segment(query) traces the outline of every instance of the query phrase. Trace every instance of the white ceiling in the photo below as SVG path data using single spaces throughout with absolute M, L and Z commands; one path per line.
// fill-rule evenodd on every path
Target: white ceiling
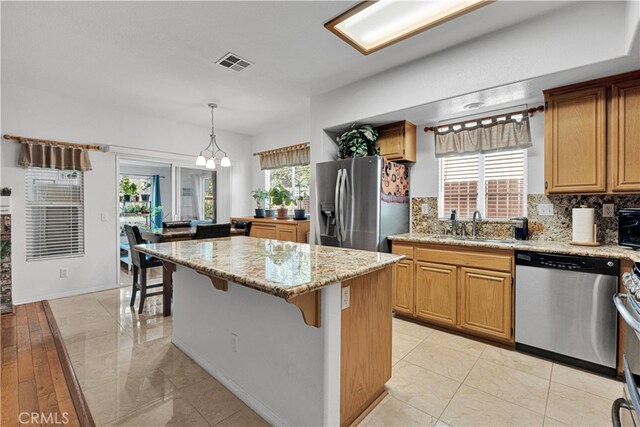
M 252 135 L 308 114 L 310 96 L 328 91 L 478 37 L 522 22 L 566 5 L 566 1 L 499 1 L 427 32 L 365 57 L 325 29 L 324 23 L 357 3 L 352 1 L 276 1 L 142 2 L 2 2 L 2 77 L 2 82 L 55 92 L 83 100 L 139 111 L 208 127 L 210 118 L 207 103 L 216 102 L 220 107 L 216 112 L 216 125 L 221 129 Z M 240 73 L 215 65 L 215 61 L 230 50 L 256 63 Z

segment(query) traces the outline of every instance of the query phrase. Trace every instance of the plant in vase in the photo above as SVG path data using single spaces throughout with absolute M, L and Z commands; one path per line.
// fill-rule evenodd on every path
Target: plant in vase
M 371 125 L 364 125 L 357 128 L 353 128 L 345 132 L 337 138 L 338 150 L 338 158 L 341 159 L 356 157 L 362 157 L 370 155 L 379 155 L 380 151 L 375 143 L 378 137 L 378 132 Z
M 264 218 L 266 214 L 264 206 L 265 206 L 265 202 L 269 199 L 269 192 L 268 192 L 262 188 L 259 188 L 251 192 L 253 198 L 256 202 L 255 217 L 258 218 Z
M 120 193 L 121 193 L 125 202 L 131 201 L 132 196 L 137 193 L 137 185 L 133 182 L 128 177 L 124 176 L 120 181 L 119 185 L 120 189 Z
M 143 202 L 148 202 L 150 199 L 150 195 L 147 191 L 151 188 L 151 184 L 148 180 L 144 180 L 143 182 L 142 180 L 141 190 L 141 194 L 140 196 Z
M 291 192 L 282 186 L 282 184 L 279 184 L 271 188 L 270 193 L 271 200 L 273 205 L 280 206 L 277 210 L 277 215 L 278 219 L 288 219 L 288 210 L 287 206 L 291 205 L 293 201 L 292 197 Z
M 294 208 L 294 218 L 297 219 L 306 219 L 306 211 L 303 206 L 303 203 L 306 196 L 306 193 L 304 193 L 299 195 L 296 199 L 296 204 L 297 206 L 295 210 Z
M 11 196 L 12 191 L 11 188 L 7 187 L 3 187 L 0 191 L 0 195 L 6 197 Z

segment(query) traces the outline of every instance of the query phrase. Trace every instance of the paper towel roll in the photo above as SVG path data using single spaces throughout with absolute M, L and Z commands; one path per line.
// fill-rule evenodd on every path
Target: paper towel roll
M 594 208 L 581 207 L 572 209 L 572 241 L 582 243 L 595 242 L 594 229 Z

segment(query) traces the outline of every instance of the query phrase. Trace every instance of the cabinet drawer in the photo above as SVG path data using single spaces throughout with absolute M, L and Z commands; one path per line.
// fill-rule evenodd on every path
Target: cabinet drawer
M 415 248 L 415 259 L 419 261 L 423 261 L 448 264 L 464 267 L 473 267 L 500 271 L 511 272 L 513 256 L 508 253 L 493 253 L 481 252 L 483 248 L 474 249 L 470 250 L 466 248 L 462 249 L 451 250 L 435 248 Z
M 392 245 L 392 253 L 406 256 L 406 258 L 410 260 L 414 258 L 414 248 L 411 246 L 398 245 L 394 243 Z

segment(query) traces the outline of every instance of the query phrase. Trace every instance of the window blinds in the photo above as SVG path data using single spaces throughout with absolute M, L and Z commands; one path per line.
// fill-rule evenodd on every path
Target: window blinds
M 26 168 L 26 255 L 27 261 L 60 257 L 78 256 L 84 254 L 84 222 L 83 173 L 78 171 L 37 168 Z
M 453 209 L 457 210 L 458 216 L 463 218 L 471 216 L 478 206 L 479 173 L 480 169 L 479 155 L 470 156 L 442 158 L 442 174 L 443 216 L 447 218 Z
M 524 211 L 524 150 L 518 150 L 516 151 L 498 152 L 485 155 L 484 169 L 485 187 L 485 209 L 487 218 L 509 218 L 522 216 Z

